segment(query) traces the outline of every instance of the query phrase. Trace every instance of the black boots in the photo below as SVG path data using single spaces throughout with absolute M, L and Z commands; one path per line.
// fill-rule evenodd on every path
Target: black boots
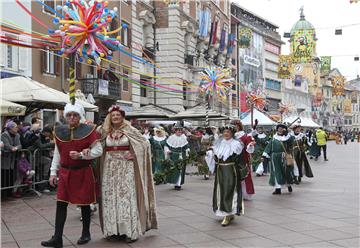
M 83 225 L 82 234 L 78 241 L 77 242 L 78 245 L 86 244 L 87 243 L 91 240 L 90 231 L 91 212 L 90 204 L 85 206 L 81 206 L 82 223 Z
M 275 189 L 275 191 L 271 194 L 276 195 L 280 195 L 281 194 L 281 190 L 282 189 L 279 188 Z
M 52 238 L 50 240 L 46 241 L 42 241 L 41 244 L 42 246 L 47 247 L 62 248 L 63 246 L 63 242 L 62 237 L 52 236 Z
M 293 191 L 291 186 L 288 186 L 288 192 L 291 193 Z
M 82 245 L 88 243 L 91 239 L 90 235 L 86 236 L 81 236 L 77 242 L 78 245 Z

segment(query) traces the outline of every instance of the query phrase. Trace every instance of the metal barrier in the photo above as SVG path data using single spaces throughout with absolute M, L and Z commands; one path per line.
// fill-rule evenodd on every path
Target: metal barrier
M 54 149 L 37 149 L 33 151 L 26 149 L 22 149 L 15 152 L 1 152 L 1 191 L 12 189 L 15 193 L 18 188 L 26 188 L 28 192 L 33 192 L 40 196 L 42 194 L 37 190 L 41 184 L 47 184 L 48 182 L 53 152 Z M 36 174 L 26 172 L 30 170 L 34 170 Z M 27 162 L 23 160 L 26 158 Z

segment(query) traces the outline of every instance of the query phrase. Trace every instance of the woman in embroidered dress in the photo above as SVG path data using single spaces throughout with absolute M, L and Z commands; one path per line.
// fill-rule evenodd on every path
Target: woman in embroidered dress
M 104 123 L 98 130 L 101 135 L 102 141 L 106 151 L 103 158 L 100 168 L 101 202 L 99 203 L 100 209 L 100 220 L 103 233 L 105 237 L 117 236 L 126 238 L 126 242 L 132 242 L 138 239 L 139 236 L 151 229 L 157 229 L 157 224 L 153 178 L 152 171 L 150 145 L 148 141 L 143 137 L 139 131 L 131 126 L 129 122 L 124 119 L 126 113 L 117 106 L 112 106 L 109 111 Z
M 178 122 L 174 128 L 176 132 L 170 136 L 167 140 L 165 150 L 166 156 L 169 156 L 170 160 L 174 162 L 179 161 L 177 160 L 185 159 L 188 155 L 190 151 L 190 147 L 187 138 L 183 132 L 183 126 L 180 125 Z M 186 167 L 184 166 L 181 170 L 177 170 L 172 174 L 168 176 L 167 181 L 169 183 L 174 184 L 174 189 L 177 190 L 181 190 L 181 185 L 184 185 Z
M 216 141 L 213 149 L 216 163 L 215 166 L 215 178 L 213 196 L 213 210 L 216 216 L 222 217 L 223 219 L 221 224 L 226 227 L 234 218 L 235 215 L 239 215 L 244 213 L 241 181 L 246 177 L 249 172 L 248 168 L 244 162 L 242 150 L 243 150 L 243 143 L 233 138 L 235 130 L 232 126 L 226 126 L 223 130 L 223 136 Z
M 162 162 L 165 158 L 165 150 L 166 142 L 167 136 L 166 138 L 166 133 L 163 127 L 158 127 L 160 128 L 154 128 L 154 134 L 156 134 L 149 139 L 151 145 L 152 157 L 152 170 L 153 174 L 157 173 L 158 172 L 162 172 L 163 170 L 162 166 Z

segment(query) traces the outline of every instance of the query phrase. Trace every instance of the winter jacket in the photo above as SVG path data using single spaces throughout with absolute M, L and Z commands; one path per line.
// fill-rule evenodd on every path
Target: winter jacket
M 317 145 L 319 146 L 323 146 L 326 145 L 327 140 L 327 136 L 326 132 L 320 129 L 319 128 L 316 132 Z

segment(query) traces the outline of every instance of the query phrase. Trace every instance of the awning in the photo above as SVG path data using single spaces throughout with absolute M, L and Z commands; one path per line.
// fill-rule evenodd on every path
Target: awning
M 271 119 L 268 115 L 254 108 L 253 115 L 253 121 L 254 123 L 256 118 L 258 121 L 258 126 L 273 126 L 277 124 L 276 122 Z M 251 114 L 249 110 L 247 113 L 246 111 L 246 116 L 241 119 L 242 124 L 245 125 L 250 126 L 251 124 Z
M 196 106 L 188 109 L 184 111 L 182 111 L 172 116 L 171 119 L 197 119 L 204 120 L 208 115 L 209 120 L 215 120 L 213 119 L 220 120 L 226 120 L 230 119 L 230 117 L 224 114 L 223 114 L 211 109 L 207 111 L 206 107 L 202 105 L 198 105 Z
M 62 109 L 65 104 L 69 102 L 69 96 L 61 91 L 56 90 L 38 82 L 26 77 L 19 76 L 10 78 L 0 79 L 0 86 L 2 90 L 2 98 L 12 102 L 23 103 L 27 108 L 27 112 L 34 110 L 45 108 L 54 109 Z M 84 107 L 86 111 L 98 111 L 98 107 L 83 100 L 77 99 L 76 101 Z
M 308 127 L 317 128 L 321 126 L 312 120 L 312 119 L 304 117 L 300 117 L 300 120 L 295 122 L 292 126 L 296 125 L 294 124 L 299 124 L 303 127 Z M 290 123 L 294 122 L 297 117 L 296 116 L 292 116 L 284 119 L 284 122 Z
M 151 104 L 141 107 L 135 108 L 130 112 L 126 112 L 126 117 L 132 118 L 147 119 L 167 119 L 171 116 L 176 113 L 176 112 L 166 108 L 156 105 Z
M 21 116 L 25 115 L 26 107 L 22 105 L 5 100 L 1 98 L 0 97 L 1 110 L 0 108 L 1 114 L 1 116 Z

